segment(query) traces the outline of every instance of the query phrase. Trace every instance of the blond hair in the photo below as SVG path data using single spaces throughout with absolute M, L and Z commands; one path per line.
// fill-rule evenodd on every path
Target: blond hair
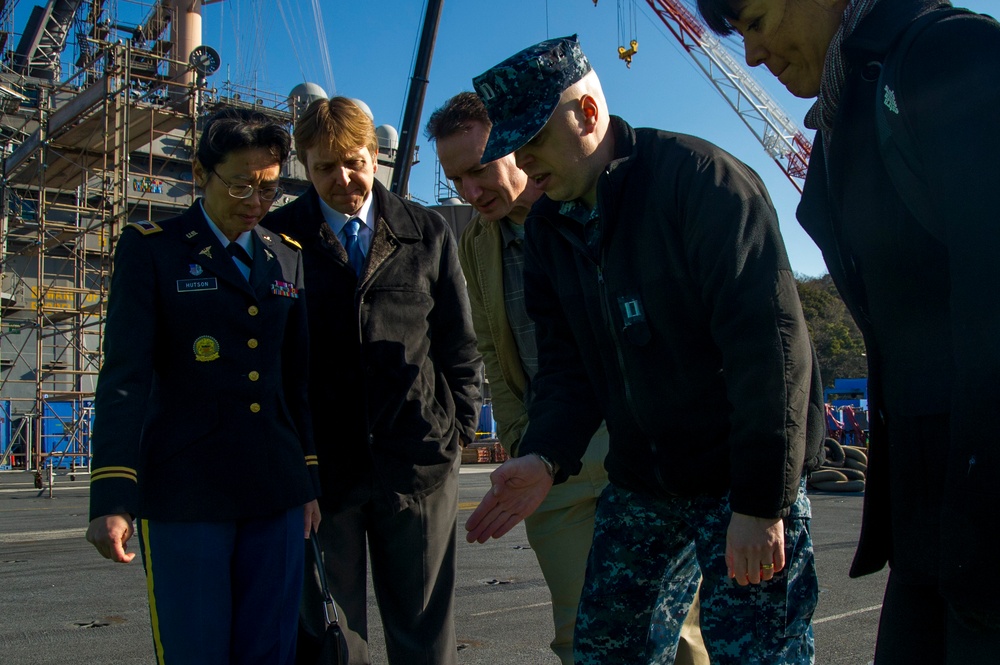
M 374 125 L 370 117 L 351 99 L 344 97 L 335 97 L 328 99 L 320 99 L 311 103 L 302 114 L 295 127 L 293 135 L 298 159 L 306 166 L 306 152 L 313 147 L 321 146 L 340 156 L 345 156 L 360 147 L 367 147 L 374 158 L 378 151 L 378 142 Z

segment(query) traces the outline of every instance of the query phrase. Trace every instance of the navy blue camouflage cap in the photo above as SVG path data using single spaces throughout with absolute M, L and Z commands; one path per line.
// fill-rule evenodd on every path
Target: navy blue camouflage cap
M 521 51 L 473 79 L 474 89 L 485 105 L 493 125 L 481 161 L 485 164 L 515 151 L 533 138 L 545 125 L 554 112 L 564 91 L 585 76 L 592 68 L 580 47 L 576 35 L 543 41 Z

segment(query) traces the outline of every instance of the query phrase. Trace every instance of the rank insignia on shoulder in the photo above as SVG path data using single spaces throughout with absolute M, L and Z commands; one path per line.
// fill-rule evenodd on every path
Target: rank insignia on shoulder
M 271 293 L 280 296 L 294 298 L 298 298 L 298 292 L 296 287 L 291 283 L 276 280 L 271 287 Z
M 199 251 L 199 255 L 203 255 L 210 259 L 213 258 L 211 253 L 212 247 L 210 246 L 206 246 L 206 247 Z
M 206 335 L 198 337 L 193 344 L 193 348 L 196 361 L 203 362 L 207 362 L 215 360 L 219 358 L 219 343 L 215 338 Z
M 297 241 L 289 236 L 285 234 L 280 234 L 286 243 L 296 248 L 301 250 L 302 248 L 301 244 Z
M 162 228 L 156 223 L 149 221 L 134 221 L 136 222 L 131 222 L 126 226 L 134 228 L 144 235 L 150 235 L 162 231 Z

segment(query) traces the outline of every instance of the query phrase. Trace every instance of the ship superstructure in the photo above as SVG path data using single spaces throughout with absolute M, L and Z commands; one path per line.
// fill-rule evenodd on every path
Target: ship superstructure
M 0 157 L 0 262 L 2 269 L 0 320 L 0 469 L 86 466 L 89 462 L 89 426 L 95 385 L 102 358 L 103 324 L 115 242 L 124 226 L 132 221 L 167 219 L 188 207 L 197 195 L 190 166 L 199 121 L 223 105 L 257 108 L 288 124 L 289 130 L 308 101 L 328 94 L 316 84 L 304 83 L 282 96 L 213 79 L 222 62 L 218 53 L 201 43 L 201 1 L 52 0 L 34 7 L 16 45 L 11 44 L 13 3 L 0 0 Z M 381 181 L 390 182 L 398 137 L 392 126 L 379 126 Z M 292 199 L 307 188 L 305 172 L 293 155 L 282 173 L 286 193 L 278 206 Z

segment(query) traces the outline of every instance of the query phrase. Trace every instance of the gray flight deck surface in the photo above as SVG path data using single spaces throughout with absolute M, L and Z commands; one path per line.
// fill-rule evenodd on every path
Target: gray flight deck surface
M 85 540 L 89 475 L 80 472 L 72 482 L 66 472 L 57 472 L 53 492 L 35 490 L 30 472 L 0 472 L 0 665 L 125 665 L 154 663 L 143 574 L 138 558 L 130 565 L 115 565 L 101 558 Z M 456 606 L 459 664 L 559 664 L 548 648 L 551 619 L 548 593 L 521 524 L 502 539 L 482 545 L 465 543 L 462 525 L 489 486 L 489 473 L 497 465 L 473 464 L 461 468 L 458 567 Z M 822 591 L 815 619 L 817 663 L 821 665 L 865 665 L 871 660 L 886 571 L 854 581 L 846 576 L 858 534 L 862 501 L 861 495 L 811 493 L 813 511 L 812 530 Z M 372 663 L 386 663 L 377 609 L 369 591 Z

